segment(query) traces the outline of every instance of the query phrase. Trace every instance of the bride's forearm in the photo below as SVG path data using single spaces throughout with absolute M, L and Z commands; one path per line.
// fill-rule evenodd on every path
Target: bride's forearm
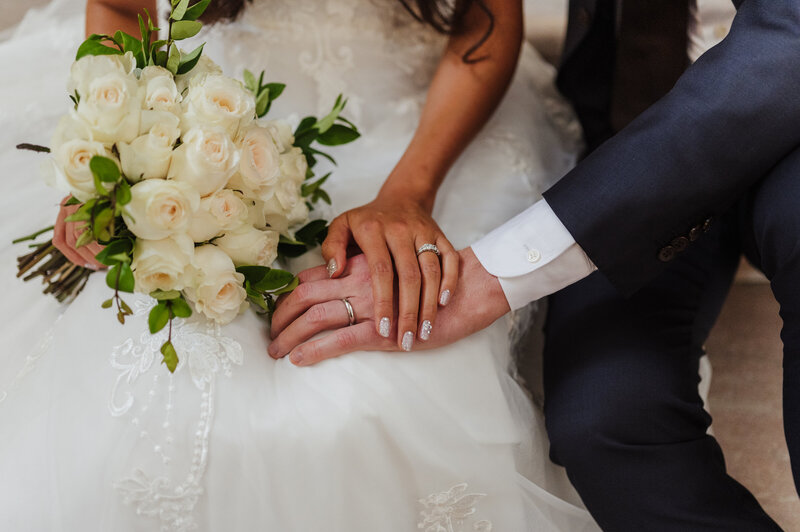
M 156 0 L 140 0 L 136 1 L 124 0 L 88 0 L 86 12 L 86 36 L 94 33 L 101 34 L 113 34 L 118 29 L 135 36 L 139 36 L 139 28 L 137 16 L 146 8 L 155 21 L 157 15 Z
M 523 37 L 522 6 L 520 0 L 485 0 L 485 4 L 494 17 L 494 29 L 482 47 L 471 54 L 470 58 L 484 58 L 476 62 L 464 62 L 464 54 L 484 36 L 489 26 L 489 19 L 478 5 L 474 4 L 464 20 L 462 31 L 451 37 L 431 84 L 417 130 L 407 149 L 381 190 L 381 194 L 397 198 L 398 194 L 424 205 L 427 210 L 432 210 L 436 193 L 450 167 L 489 118 L 503 97 L 515 70 Z

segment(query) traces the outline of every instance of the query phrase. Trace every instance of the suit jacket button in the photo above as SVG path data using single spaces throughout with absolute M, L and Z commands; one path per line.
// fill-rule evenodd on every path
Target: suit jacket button
M 703 226 L 703 230 L 704 232 L 708 232 L 711 228 L 713 221 L 714 220 L 710 217 L 704 221 Z
M 675 248 L 670 245 L 668 245 L 660 250 L 658 257 L 661 262 L 669 262 L 673 260 L 676 256 L 676 252 Z
M 703 232 L 703 228 L 701 224 L 692 228 L 689 233 L 689 239 L 692 243 L 693 242 L 699 239 Z
M 681 237 L 676 238 L 672 241 L 670 245 L 674 248 L 676 252 L 682 252 L 688 247 L 689 243 L 689 239 L 685 237 L 681 236 Z

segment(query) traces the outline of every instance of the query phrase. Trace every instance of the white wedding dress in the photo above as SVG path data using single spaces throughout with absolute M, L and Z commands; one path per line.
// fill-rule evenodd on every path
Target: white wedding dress
M 597 529 L 560 469 L 550 463 L 542 415 L 518 384 L 510 339 L 511 317 L 447 348 L 417 354 L 355 353 L 305 369 L 268 358 L 265 324 L 250 312 L 222 329 L 193 318 L 177 326 L 173 340 L 183 359 L 173 376 L 159 363 L 161 338 L 148 335 L 146 297 L 128 297 L 137 314 L 123 327 L 99 305 L 108 295 L 102 275 L 96 275 L 73 304 L 64 307 L 40 293 L 41 285 L 14 280 L 15 258 L 25 248 L 9 241 L 53 222 L 60 194 L 43 185 L 36 170 L 44 156 L 13 150 L 17 142 L 45 143 L 69 103 L 64 87 L 73 53 L 83 34 L 83 2 L 56 0 L 46 8 L 31 12 L 12 34 L 0 35 L 0 173 L 0 277 L 3 281 L 0 321 L 0 531 L 237 531 L 340 532 L 580 531 Z M 411 19 L 396 0 L 255 0 L 235 23 L 212 27 L 196 38 L 208 41 L 206 52 L 231 75 L 266 69 L 268 79 L 289 84 L 271 115 L 325 113 L 339 92 L 350 98 L 346 114 L 362 128 L 362 139 L 333 153 L 340 163 L 329 186 L 336 213 L 371 200 L 411 137 L 444 39 Z M 452 170 L 438 196 L 435 215 L 457 248 L 465 246 L 530 204 L 573 164 L 580 133 L 567 106 L 555 94 L 552 69 L 526 47 L 514 83 L 497 113 Z

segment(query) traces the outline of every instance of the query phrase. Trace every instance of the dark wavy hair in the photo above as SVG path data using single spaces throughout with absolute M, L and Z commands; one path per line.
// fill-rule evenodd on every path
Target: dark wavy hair
M 461 30 L 464 17 L 474 4 L 485 14 L 488 21 L 488 27 L 483 36 L 466 51 L 462 57 L 465 63 L 475 63 L 487 58 L 486 56 L 474 57 L 477 51 L 488 40 L 494 29 L 495 20 L 493 14 L 483 0 L 398 0 L 415 19 L 422 23 L 428 24 L 438 32 L 449 35 L 457 34 Z M 245 1 L 252 2 L 252 0 L 212 0 L 202 18 L 204 22 L 209 23 L 234 19 L 244 7 Z

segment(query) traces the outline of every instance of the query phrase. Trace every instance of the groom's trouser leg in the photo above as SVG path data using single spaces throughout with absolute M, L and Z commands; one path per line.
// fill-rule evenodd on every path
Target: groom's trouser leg
M 551 297 L 546 332 L 544 368 L 545 411 L 553 461 L 565 466 L 569 477 L 592 514 L 605 531 L 683 531 L 706 530 L 745 531 L 779 530 L 748 491 L 726 473 L 722 452 L 715 439 L 706 433 L 710 421 L 698 392 L 698 366 L 704 343 L 725 298 L 739 260 L 739 238 L 735 215 L 730 215 L 690 248 L 661 275 L 631 298 L 624 300 L 599 272 Z
M 783 322 L 781 335 L 784 345 L 784 355 L 783 414 L 785 431 L 796 489 L 800 489 L 800 147 L 778 165 L 754 190 L 741 209 L 742 247 L 751 262 L 759 266 L 770 280 L 772 290 L 780 305 L 780 312 Z

